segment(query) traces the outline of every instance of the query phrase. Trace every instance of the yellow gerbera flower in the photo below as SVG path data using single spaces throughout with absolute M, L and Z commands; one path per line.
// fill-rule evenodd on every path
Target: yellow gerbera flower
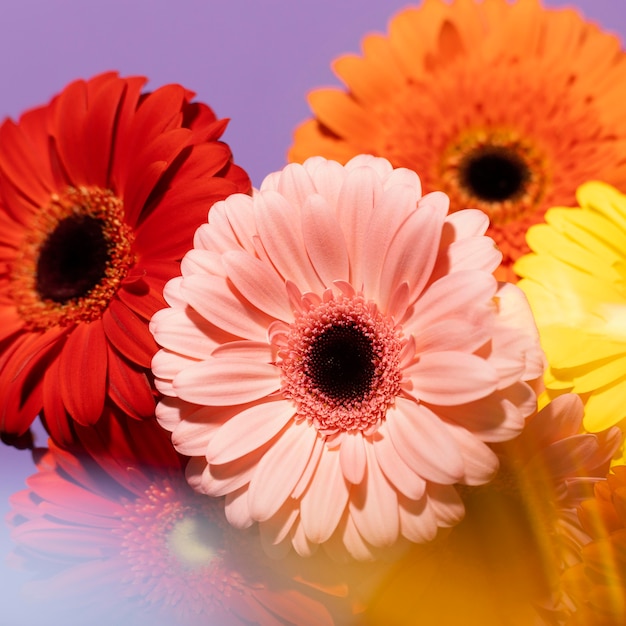
M 626 431 L 626 197 L 608 184 L 590 181 L 579 188 L 576 195 L 579 208 L 552 208 L 546 214 L 546 224 L 533 226 L 528 232 L 527 241 L 533 253 L 519 259 L 514 268 L 524 279 L 519 283 L 531 303 L 549 365 L 546 374 L 546 387 L 551 397 L 569 390 L 579 394 L 586 403 L 584 427 L 593 433 L 617 424 Z

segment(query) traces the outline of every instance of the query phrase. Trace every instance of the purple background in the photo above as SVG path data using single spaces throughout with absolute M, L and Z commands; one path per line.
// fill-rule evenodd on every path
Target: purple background
M 304 94 L 314 87 L 338 83 L 330 70 L 330 61 L 340 54 L 359 51 L 359 43 L 365 32 L 385 32 L 389 17 L 408 3 L 400 0 L 235 0 L 224 2 L 208 0 L 3 0 L 0 24 L 0 116 L 18 117 L 23 110 L 43 104 L 72 80 L 115 68 L 123 75 L 140 74 L 150 78 L 149 88 L 176 81 L 195 91 L 199 99 L 211 105 L 218 116 L 232 119 L 224 138 L 232 147 L 236 162 L 246 168 L 257 187 L 265 175 L 283 166 L 294 127 L 309 115 Z M 34 471 L 29 454 L 0 445 L 0 517 L 8 511 L 7 495 L 24 487 L 24 479 Z M 16 593 L 18 577 L 3 565 L 10 545 L 5 527 L 0 520 L 0 607 L 0 626 L 30 624 L 18 618 Z M 580 0 L 570 3 L 607 29 L 626 37 L 626 12 L 622 0 Z M 545 0 L 547 6 L 566 6 L 564 2 Z M 37 443 L 46 443 L 40 431 Z

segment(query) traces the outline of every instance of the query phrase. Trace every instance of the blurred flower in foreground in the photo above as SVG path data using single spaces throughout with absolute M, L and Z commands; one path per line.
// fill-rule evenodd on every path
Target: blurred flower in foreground
M 407 167 L 419 173 L 426 191 L 441 190 L 449 195 L 453 209 L 476 208 L 486 211 L 492 222 L 487 234 L 493 237 L 504 256 L 499 276 L 514 280 L 511 263 L 527 250 L 523 235 L 531 224 L 539 222 L 548 206 L 572 203 L 577 184 L 597 177 L 617 185 L 626 183 L 626 126 L 621 105 L 626 97 L 626 57 L 617 38 L 584 21 L 574 9 L 544 9 L 537 0 L 454 1 L 426 0 L 420 7 L 403 10 L 390 21 L 388 36 L 370 35 L 363 40 L 363 56 L 349 55 L 336 60 L 333 68 L 348 90 L 333 88 L 314 90 L 308 98 L 315 117 L 298 128 L 288 158 L 299 162 L 315 154 L 345 162 L 357 153 L 370 153 L 389 159 L 395 167 Z
M 579 516 L 584 528 L 592 540 L 582 549 L 582 562 L 568 570 L 564 576 L 565 587 L 577 608 L 572 620 L 567 626 L 579 625 L 610 626 L 626 623 L 626 466 L 615 466 L 607 479 L 596 484 L 594 497 L 582 503 L 579 510 Z
M 253 532 L 235 531 L 224 519 L 222 501 L 193 493 L 180 473 L 141 469 L 136 465 L 114 464 L 112 456 L 105 464 L 107 473 L 91 461 L 59 449 L 53 443 L 38 464 L 39 472 L 28 479 L 28 489 L 12 496 L 9 522 L 17 547 L 12 561 L 39 575 L 27 583 L 25 593 L 31 610 L 39 606 L 63 624 L 98 624 L 104 611 L 105 623 L 198 626 L 210 624 L 280 626 L 292 625 L 329 626 L 334 622 L 324 605 L 301 591 L 310 589 L 282 575 L 273 564 L 269 564 Z
M 175 84 L 142 95 L 145 78 L 120 78 L 113 72 L 68 85 L 49 105 L 24 113 L 17 124 L 7 119 L 0 129 L 0 431 L 20 436 L 43 409 L 44 422 L 56 440 L 72 440 L 71 421 L 88 426 L 96 422 L 109 401 L 134 419 L 153 416 L 155 403 L 149 366 L 156 347 L 146 321 L 163 305 L 162 286 L 179 271 L 178 262 L 190 245 L 196 225 L 204 220 L 212 203 L 234 192 L 246 192 L 250 185 L 247 175 L 232 163 L 229 146 L 217 141 L 226 126 L 206 105 L 189 102 L 194 94 Z
M 520 283 L 532 307 L 550 368 L 546 373 L 547 391 L 553 395 L 567 391 L 579 393 L 586 404 L 584 425 L 587 430 L 595 432 L 616 424 L 624 428 L 626 415 L 626 197 L 605 183 L 593 182 L 582 185 L 577 192 L 578 208 L 553 208 L 546 213 L 546 224 L 534 226 L 528 233 L 528 242 L 534 253 L 519 259 L 515 270 L 524 278 Z
M 466 517 L 446 536 L 425 547 L 419 545 L 404 559 L 372 599 L 363 623 L 397 626 L 413 623 L 453 626 L 464 624 L 475 626 L 527 626 L 558 623 L 569 614 L 559 581 L 564 569 L 580 560 L 580 548 L 589 538 L 577 519 L 576 506 L 593 492 L 593 485 L 606 475 L 611 457 L 620 441 L 619 429 L 614 428 L 602 434 L 580 434 L 582 419 L 582 401 L 571 393 L 558 398 L 531 418 L 520 437 L 495 447 L 502 462 L 495 480 L 484 486 L 463 490 Z
M 513 285 L 498 285 L 492 274 L 502 257 L 485 235 L 487 216 L 476 210 L 461 211 L 448 216 L 448 197 L 436 192 L 422 197 L 418 175 L 406 169 L 393 170 L 388 161 L 362 155 L 343 165 L 317 157 L 268 176 L 253 198 L 239 193 L 213 206 L 209 220 L 196 233 L 195 248 L 182 259 L 182 277 L 169 281 L 164 294 L 171 307 L 155 314 L 150 327 L 162 349 L 152 361 L 158 389 L 166 396 L 157 408 L 157 417 L 181 453 L 193 457 L 187 468 L 188 479 L 196 490 L 215 496 L 226 495 L 226 516 L 238 528 L 259 521 L 266 544 L 281 549 L 290 542 L 300 555 L 309 555 L 322 543 L 336 556 L 346 549 L 357 559 L 371 559 L 402 537 L 417 543 L 433 539 L 438 528 L 457 524 L 464 512 L 454 483 L 476 485 L 490 481 L 497 469 L 497 458 L 485 442 L 508 440 L 518 434 L 536 405 L 535 393 L 524 381 L 542 376 L 543 362 L 534 323 L 522 292 Z

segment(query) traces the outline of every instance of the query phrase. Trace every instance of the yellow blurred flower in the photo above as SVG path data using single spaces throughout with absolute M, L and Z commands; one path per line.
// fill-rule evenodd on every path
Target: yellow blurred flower
M 589 182 L 579 188 L 577 194 L 578 208 L 553 208 L 546 213 L 546 223 L 532 227 L 528 232 L 527 241 L 533 252 L 517 261 L 514 269 L 524 278 L 518 284 L 525 292 L 531 304 L 549 365 L 545 381 L 548 393 L 553 396 L 569 391 L 579 394 L 585 403 L 584 428 L 593 433 L 617 424 L 624 430 L 626 426 L 626 196 L 605 183 Z

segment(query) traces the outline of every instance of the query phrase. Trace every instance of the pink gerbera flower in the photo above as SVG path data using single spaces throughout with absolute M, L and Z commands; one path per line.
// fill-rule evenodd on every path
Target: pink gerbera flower
M 516 435 L 535 406 L 535 394 L 524 381 L 541 376 L 542 360 L 534 324 L 522 293 L 512 285 L 499 286 L 492 274 L 502 257 L 485 233 L 489 221 L 480 211 L 464 210 L 448 216 L 448 198 L 438 191 L 422 197 L 418 176 L 407 169 L 393 169 L 387 160 L 361 155 L 344 166 L 317 157 L 267 177 L 254 197 L 237 194 L 214 206 L 208 223 L 197 229 L 194 246 L 181 263 L 182 276 L 169 282 L 164 293 L 170 307 L 155 314 L 150 327 L 163 348 L 152 361 L 158 388 L 166 397 L 157 408 L 158 421 L 170 431 L 178 452 L 194 457 L 187 467 L 188 480 L 197 490 L 213 496 L 226 495 L 226 516 L 240 528 L 259 522 L 268 547 L 291 543 L 300 555 L 310 555 L 319 543 L 335 550 L 344 545 L 355 558 L 367 559 L 402 538 L 423 543 L 461 519 L 464 510 L 454 484 L 481 484 L 493 477 L 499 462 L 485 442 L 504 441 Z

